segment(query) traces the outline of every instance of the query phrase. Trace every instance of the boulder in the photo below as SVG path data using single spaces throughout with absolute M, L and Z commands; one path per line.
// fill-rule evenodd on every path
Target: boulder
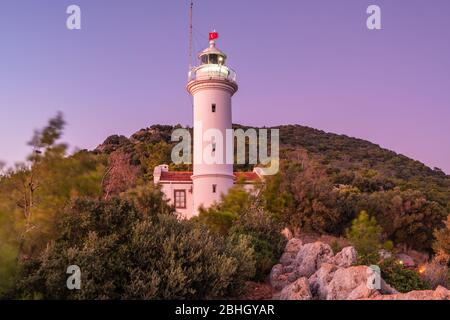
M 310 290 L 310 286 L 307 278 L 303 277 L 298 279 L 294 282 L 285 287 L 281 292 L 278 298 L 281 300 L 312 300 L 313 296 Z
M 300 239 L 296 238 L 291 238 L 287 243 L 285 247 L 284 253 L 282 255 L 280 259 L 280 263 L 284 266 L 286 266 L 291 265 L 294 261 L 298 252 L 300 249 L 302 245 L 302 241 Z
M 333 264 L 323 263 L 319 269 L 309 278 L 310 288 L 311 292 L 316 299 L 324 300 L 327 298 L 328 286 L 332 279 L 335 272 L 338 268 Z
M 295 259 L 296 271 L 298 277 L 309 277 L 317 271 L 323 263 L 330 262 L 333 257 L 333 252 L 330 246 L 321 242 L 315 242 L 303 245 L 300 249 Z
M 343 248 L 339 253 L 338 252 L 332 260 L 332 263 L 336 265 L 337 266 L 345 268 L 354 265 L 357 261 L 357 253 L 354 247 L 351 246 Z
M 284 252 L 291 253 L 298 253 L 298 252 L 302 246 L 302 242 L 300 239 L 296 238 L 291 238 L 287 243 L 285 247 Z
M 340 268 L 335 271 L 332 279 L 324 290 L 327 292 L 326 299 L 329 300 L 346 300 L 365 299 L 380 294 L 377 290 L 372 288 L 369 283 L 371 275 L 374 272 L 366 266 L 353 266 L 346 268 Z
M 278 291 L 283 289 L 289 282 L 287 274 L 283 272 L 283 266 L 282 264 L 278 264 L 274 266 L 273 267 L 270 273 L 269 280 L 271 285 L 274 289 Z
M 382 295 L 376 296 L 370 299 L 377 300 L 450 300 L 450 290 L 447 289 L 441 286 L 437 286 L 436 290 L 429 290 L 413 291 L 406 293 L 402 293 L 387 295 Z

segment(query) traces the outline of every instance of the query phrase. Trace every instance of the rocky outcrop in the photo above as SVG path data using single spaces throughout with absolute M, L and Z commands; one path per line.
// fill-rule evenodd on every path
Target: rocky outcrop
M 357 252 L 352 246 L 346 247 L 335 255 L 329 245 L 318 241 L 302 245 L 301 239 L 293 238 L 288 241 L 279 263 L 273 267 L 270 276 L 270 284 L 276 292 L 273 298 L 285 300 L 309 300 L 313 299 L 334 300 L 374 299 L 385 300 L 450 300 L 450 291 L 443 287 L 439 287 L 435 290 L 414 291 L 406 293 L 400 293 L 390 286 L 380 277 L 376 282 L 377 273 L 367 266 L 357 265 Z
M 283 289 L 283 288 L 289 284 L 288 278 L 288 274 L 284 272 L 282 264 L 276 264 L 272 269 L 269 278 L 270 283 L 273 288 L 278 291 Z
M 379 295 L 372 298 L 372 299 L 377 300 L 450 300 L 450 291 L 444 287 L 439 286 L 434 290 L 429 290 L 413 291 L 406 293 L 402 293 L 387 295 Z
M 296 238 L 291 238 L 287 243 L 284 252 L 281 257 L 280 259 L 280 263 L 284 266 L 286 266 L 291 265 L 294 261 L 297 255 L 297 254 L 302 246 L 302 242 L 301 240 Z
M 380 293 L 376 289 L 372 289 L 372 286 L 369 284 L 371 280 L 370 277 L 372 272 L 367 266 L 353 266 L 346 268 L 338 268 L 334 273 L 332 278 L 325 289 L 327 293 L 326 298 L 328 300 L 352 300 L 366 298 L 373 296 Z
M 278 298 L 281 300 L 312 300 L 313 296 L 310 290 L 310 285 L 307 278 L 303 277 L 298 279 L 294 282 L 290 284 L 283 288 Z
M 302 241 L 297 238 L 293 238 L 288 241 L 286 245 L 283 253 L 280 259 L 280 263 L 274 266 L 271 271 L 269 278 L 270 279 L 270 283 L 275 290 L 281 290 L 290 283 L 294 282 L 298 277 L 295 267 L 295 263 L 296 257 L 299 251 L 302 246 Z
M 339 253 L 334 256 L 332 260 L 332 264 L 336 265 L 336 266 L 345 268 L 354 265 L 357 261 L 357 253 L 354 247 L 349 246 L 342 249 Z
M 326 299 L 328 294 L 328 288 L 329 284 L 333 278 L 334 274 L 338 267 L 332 264 L 328 263 L 324 263 L 309 279 L 310 284 L 310 288 L 313 295 L 319 299 L 322 300 Z
M 295 259 L 295 263 L 296 273 L 298 277 L 309 277 L 315 273 L 320 267 L 323 263 L 330 262 L 333 257 L 333 252 L 330 246 L 321 242 L 315 242 L 303 245 L 299 250 Z

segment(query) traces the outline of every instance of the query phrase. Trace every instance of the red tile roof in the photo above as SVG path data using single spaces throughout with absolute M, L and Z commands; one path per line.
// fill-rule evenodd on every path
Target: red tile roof
M 161 172 L 160 182 L 161 181 L 168 181 L 187 182 L 191 182 L 191 180 L 192 172 L 182 171 L 174 171 L 170 172 Z
M 234 174 L 238 180 L 239 179 L 244 178 L 245 181 L 253 181 L 259 179 L 259 176 L 254 172 L 234 172 Z
M 160 182 L 161 181 L 182 182 L 192 182 L 191 177 L 193 173 L 188 171 L 172 171 L 170 172 L 161 172 Z M 246 182 L 247 181 L 254 181 L 258 179 L 258 175 L 254 172 L 234 172 L 234 176 L 235 175 L 237 179 L 244 178 Z

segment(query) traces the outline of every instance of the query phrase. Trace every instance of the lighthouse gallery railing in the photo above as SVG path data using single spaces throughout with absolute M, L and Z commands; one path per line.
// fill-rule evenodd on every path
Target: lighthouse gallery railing
M 211 64 L 203 65 L 194 68 L 189 72 L 188 77 L 188 81 L 199 80 L 207 80 L 211 79 L 226 80 L 230 81 L 235 82 L 237 77 L 236 72 L 227 66 Z

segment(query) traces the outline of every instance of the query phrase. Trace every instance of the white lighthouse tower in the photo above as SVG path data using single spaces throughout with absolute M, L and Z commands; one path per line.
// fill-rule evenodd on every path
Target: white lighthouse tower
M 218 37 L 217 32 L 211 32 L 209 36 L 209 46 L 198 55 L 200 64 L 190 70 L 187 90 L 193 97 L 194 145 L 193 173 L 192 177 L 193 189 L 193 215 L 197 214 L 200 206 L 207 208 L 220 200 L 221 194 L 225 194 L 234 182 L 233 165 L 226 157 L 226 143 L 227 129 L 232 129 L 232 108 L 231 99 L 238 89 L 235 72 L 226 65 L 227 56 L 216 47 L 215 41 Z M 221 137 L 215 133 L 221 132 Z

